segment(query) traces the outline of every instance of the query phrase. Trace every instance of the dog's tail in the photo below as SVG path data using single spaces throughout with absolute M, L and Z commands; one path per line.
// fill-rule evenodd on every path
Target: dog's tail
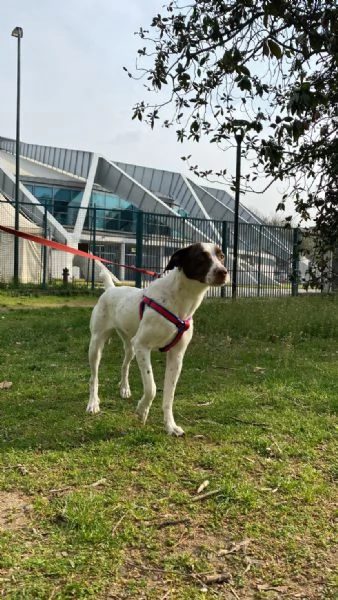
M 105 267 L 101 262 L 100 267 L 100 278 L 103 282 L 105 290 L 106 289 L 110 287 L 115 287 L 115 283 L 120 283 L 120 282 L 117 277 L 110 272 L 107 267 Z

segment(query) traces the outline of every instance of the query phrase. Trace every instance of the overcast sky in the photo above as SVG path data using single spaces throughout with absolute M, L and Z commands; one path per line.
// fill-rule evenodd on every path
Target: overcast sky
M 132 120 L 132 109 L 136 102 L 144 98 L 142 82 L 130 79 L 123 70 L 123 65 L 133 70 L 137 49 L 142 45 L 134 33 L 141 26 L 148 27 L 154 15 L 162 10 L 163 0 L 59 0 L 55 2 L 44 0 L 3 0 L 2 5 L 0 27 L 0 85 L 1 89 L 0 136 L 15 138 L 16 118 L 16 82 L 17 40 L 10 35 L 14 27 L 19 26 L 25 31 L 21 44 L 21 139 L 25 142 L 100 152 L 113 160 L 188 173 L 186 165 L 180 157 L 189 153 L 193 155 L 192 163 L 206 169 L 228 168 L 233 173 L 235 166 L 235 150 L 223 152 L 207 142 L 185 146 L 177 142 L 175 132 L 159 127 L 153 132 L 145 125 Z M 241 198 L 243 204 L 266 215 L 272 215 L 282 195 L 282 188 L 276 185 L 262 195 L 247 194 Z

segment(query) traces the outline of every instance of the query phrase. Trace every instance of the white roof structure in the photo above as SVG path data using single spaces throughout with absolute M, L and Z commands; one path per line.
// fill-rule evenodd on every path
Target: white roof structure
M 22 143 L 20 143 L 20 179 L 26 178 L 63 181 L 65 183 L 84 183 L 88 194 L 96 184 L 128 201 L 142 211 L 163 214 L 183 214 L 188 217 L 232 221 L 234 213 L 234 199 L 222 189 L 201 186 L 180 173 L 128 164 L 113 161 L 101 155 L 84 151 L 58 148 Z M 15 173 L 15 140 L 0 137 L 0 170 L 12 179 Z M 240 206 L 240 220 L 249 223 L 261 224 L 261 220 L 245 207 Z M 4 187 L 2 174 L 2 188 Z

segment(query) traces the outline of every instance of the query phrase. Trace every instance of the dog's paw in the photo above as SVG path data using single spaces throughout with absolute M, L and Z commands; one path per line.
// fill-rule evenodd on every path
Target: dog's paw
M 185 435 L 185 433 L 183 429 L 175 424 L 171 425 L 165 425 L 165 428 L 168 434 L 177 437 L 181 437 Z
M 138 404 L 135 412 L 136 414 L 140 419 L 143 425 L 144 424 L 145 424 L 147 420 L 149 411 L 149 406 L 145 406 L 142 402 L 142 399 Z
M 85 411 L 91 414 L 96 414 L 101 411 L 100 410 L 99 402 L 90 400 Z
M 130 398 L 131 396 L 131 391 L 129 386 L 120 386 L 120 394 L 121 398 L 126 399 Z

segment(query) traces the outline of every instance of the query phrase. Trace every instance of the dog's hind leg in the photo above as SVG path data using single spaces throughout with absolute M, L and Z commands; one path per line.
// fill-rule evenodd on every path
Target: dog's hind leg
M 143 385 L 143 395 L 136 408 L 136 413 L 140 418 L 143 424 L 146 422 L 151 405 L 156 393 L 156 385 L 154 380 L 151 362 L 151 353 L 149 349 L 142 346 L 138 346 L 135 343 L 135 351 L 136 357 L 141 374 Z
M 91 372 L 90 385 L 90 396 L 89 400 L 86 411 L 93 414 L 100 412 L 100 402 L 98 394 L 98 372 L 104 346 L 106 341 L 108 337 L 108 333 L 106 336 L 92 334 L 89 347 L 89 363 Z
M 119 383 L 120 391 L 120 396 L 123 398 L 130 398 L 131 394 L 129 383 L 129 372 L 130 364 L 133 359 L 135 355 L 133 347 L 131 342 L 120 330 L 116 330 L 123 342 L 125 355 L 124 358 L 121 371 L 121 379 Z

